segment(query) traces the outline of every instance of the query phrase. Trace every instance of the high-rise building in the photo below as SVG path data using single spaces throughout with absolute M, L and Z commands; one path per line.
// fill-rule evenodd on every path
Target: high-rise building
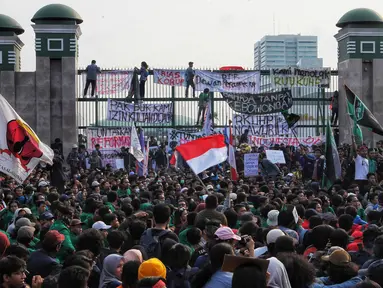
M 254 48 L 254 69 L 264 69 L 288 67 L 321 68 L 323 65 L 323 59 L 318 57 L 318 49 L 317 36 L 303 36 L 299 34 L 295 35 L 274 35 L 276 36 L 268 35 L 264 36 L 261 40 L 255 43 Z

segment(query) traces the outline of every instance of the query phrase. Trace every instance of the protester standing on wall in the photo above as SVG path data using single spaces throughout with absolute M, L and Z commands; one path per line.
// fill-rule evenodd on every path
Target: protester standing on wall
M 338 104 L 339 98 L 339 92 L 336 90 L 331 98 L 331 109 L 332 107 L 331 123 L 334 125 L 336 125 L 338 121 L 338 116 L 339 102 Z
M 147 78 L 149 74 L 148 68 L 149 68 L 148 64 L 144 61 L 141 63 L 141 67 L 139 71 L 140 75 L 140 80 L 139 84 L 140 92 L 140 98 L 141 100 L 144 99 L 145 95 L 145 86 L 147 79 Z
M 209 97 L 209 89 L 207 88 L 205 88 L 203 92 L 199 94 L 198 111 L 197 120 L 196 125 L 198 125 L 200 117 L 201 117 L 201 124 L 205 123 L 204 122 L 204 117 L 208 103 Z M 201 116 L 202 113 L 202 118 Z
M 195 96 L 195 82 L 194 84 L 195 71 L 193 68 L 193 62 L 189 62 L 189 67 L 186 69 L 185 74 L 186 86 L 185 97 L 188 98 L 189 86 L 191 86 L 193 90 L 193 99 Z
M 94 60 L 92 60 L 91 64 L 87 66 L 86 70 L 86 83 L 84 91 L 84 98 L 86 95 L 90 84 L 92 85 L 91 96 L 94 97 L 94 95 L 96 88 L 97 78 L 97 74 L 101 73 L 101 72 L 100 68 L 96 65 L 96 61 Z

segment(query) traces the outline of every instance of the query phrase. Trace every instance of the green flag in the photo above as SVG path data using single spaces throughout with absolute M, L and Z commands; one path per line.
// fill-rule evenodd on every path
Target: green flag
M 358 122 L 354 121 L 354 125 L 352 130 L 353 136 L 354 134 L 355 143 L 359 146 L 363 144 L 363 135 L 362 131 L 360 127 L 357 123 Z
M 329 188 L 333 185 L 335 181 L 341 177 L 341 166 L 338 152 L 334 136 L 329 121 L 327 121 L 326 132 L 325 156 L 325 166 L 322 183 L 323 187 Z
M 349 116 L 350 114 L 351 119 L 355 121 L 359 125 L 366 127 L 370 129 L 375 133 L 383 136 L 383 127 L 379 123 L 375 117 L 362 101 L 359 98 L 347 85 L 345 85 L 347 104 L 347 108 Z
M 292 113 L 288 113 L 288 112 L 289 111 L 285 110 L 281 112 L 285 119 L 290 129 L 300 120 L 300 116 L 296 114 Z

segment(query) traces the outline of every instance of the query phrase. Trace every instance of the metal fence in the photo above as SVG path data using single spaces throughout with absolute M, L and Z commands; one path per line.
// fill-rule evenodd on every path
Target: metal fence
M 198 108 L 198 97 L 194 98 L 185 98 L 185 87 L 163 85 L 154 83 L 152 76 L 149 76 L 146 84 L 145 103 L 167 103 L 172 102 L 174 106 L 173 122 L 169 124 L 165 125 L 144 124 L 139 126 L 144 127 L 146 135 L 152 135 L 160 139 L 165 139 L 168 128 L 172 128 L 189 131 L 197 131 L 196 123 Z M 317 136 L 324 133 L 326 120 L 331 114 L 329 107 L 330 103 L 330 99 L 334 91 L 338 89 L 338 71 L 334 70 L 331 73 L 331 84 L 330 88 L 311 88 L 293 87 L 292 91 L 294 104 L 289 111 L 296 114 L 300 115 L 302 119 L 298 122 L 297 137 Z M 85 129 L 89 127 L 121 127 L 130 126 L 130 123 L 118 123 L 107 120 L 107 99 L 110 98 L 117 100 L 126 100 L 128 91 L 108 95 L 100 96 L 96 98 L 83 98 L 83 92 L 85 85 L 85 77 L 84 70 L 78 70 L 77 101 L 76 109 L 77 115 L 77 124 L 80 134 L 85 134 Z M 220 93 L 214 93 L 212 109 L 214 117 L 214 126 L 218 128 L 225 127 L 230 119 L 232 119 L 234 112 L 224 100 Z M 261 92 L 265 92 L 270 91 L 271 82 L 269 70 L 261 70 Z M 213 69 L 208 69 L 204 68 L 203 70 L 216 71 Z M 131 69 L 120 69 L 121 70 L 133 70 Z M 115 71 L 119 69 L 111 69 Z

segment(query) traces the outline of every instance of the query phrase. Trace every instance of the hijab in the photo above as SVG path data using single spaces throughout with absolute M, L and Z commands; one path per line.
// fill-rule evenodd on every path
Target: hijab
M 13 233 L 15 229 L 15 222 L 19 215 L 20 211 L 25 211 L 27 215 L 28 214 L 32 214 L 31 210 L 28 208 L 18 208 L 14 213 L 11 224 L 9 226 L 6 232 L 10 234 L 14 234 Z
M 115 272 L 117 268 L 121 261 L 124 257 L 120 255 L 116 254 L 111 254 L 106 257 L 103 262 L 103 268 L 101 273 L 100 280 L 99 288 L 106 288 L 108 284 L 112 283 L 113 282 L 119 282 L 121 285 L 121 281 L 116 277 Z
M 277 258 L 273 257 L 272 257 L 267 260 L 271 261 L 269 262 L 268 271 L 270 274 L 269 282 L 268 283 L 268 287 L 275 288 L 291 288 L 291 286 L 287 272 L 283 263 L 278 260 Z
M 132 261 L 136 261 L 140 263 L 144 262 L 143 261 L 143 259 L 141 251 L 137 249 L 131 249 L 127 251 L 126 251 L 123 256 L 124 258 L 124 262 L 126 263 Z

